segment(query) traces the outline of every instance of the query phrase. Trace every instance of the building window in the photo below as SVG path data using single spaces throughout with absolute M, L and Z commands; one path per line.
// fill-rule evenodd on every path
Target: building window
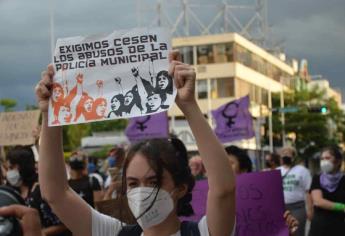
M 218 78 L 216 79 L 212 79 L 211 82 L 211 98 L 222 98 L 233 97 L 235 96 L 234 91 L 235 91 L 234 84 L 234 78 Z
M 193 55 L 193 47 L 191 46 L 185 46 L 187 47 L 183 47 L 177 48 L 181 54 L 182 58 L 182 61 L 187 64 L 193 65 L 194 64 Z
M 231 43 L 225 43 L 223 44 L 217 44 L 213 45 L 214 62 L 217 63 L 224 63 L 233 61 L 233 44 Z
M 198 80 L 197 83 L 197 87 L 198 99 L 206 99 L 208 97 L 207 80 Z
M 197 60 L 198 64 L 209 64 L 214 63 L 213 45 L 201 45 L 201 46 L 197 46 Z

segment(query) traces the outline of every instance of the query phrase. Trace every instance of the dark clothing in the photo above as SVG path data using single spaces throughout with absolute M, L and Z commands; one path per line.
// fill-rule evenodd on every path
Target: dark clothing
M 314 207 L 314 216 L 312 220 L 310 229 L 309 236 L 323 236 L 327 235 L 332 236 L 345 236 L 345 212 L 337 212 L 323 209 L 318 207 Z M 329 192 L 321 187 L 320 182 L 320 175 L 316 175 L 313 179 L 310 191 L 317 190 L 322 190 L 323 198 L 330 201 L 345 204 L 345 176 L 343 176 L 338 185 L 337 189 L 333 192 Z
M 91 206 L 94 207 L 94 201 L 93 192 L 96 191 L 100 191 L 101 187 L 98 181 L 95 177 L 83 176 L 82 178 L 78 179 L 71 179 L 68 181 L 71 188 L 82 198 Z
M 290 214 L 297 219 L 299 223 L 299 226 L 297 230 L 294 235 L 297 236 L 304 236 L 305 234 L 305 228 L 307 215 L 306 212 L 305 202 L 304 201 L 300 201 L 302 202 L 299 202 L 288 204 L 285 205 L 286 210 L 288 210 L 292 213 Z
M 26 200 L 27 205 L 32 208 L 36 209 L 39 213 L 41 222 L 43 228 L 49 228 L 47 227 L 62 225 L 62 223 L 58 218 L 52 211 L 52 210 L 48 204 L 42 198 L 40 190 L 40 187 L 37 185 L 30 194 Z M 56 236 L 70 236 L 71 234 L 67 229 L 66 232 L 60 233 L 61 234 L 56 234 Z

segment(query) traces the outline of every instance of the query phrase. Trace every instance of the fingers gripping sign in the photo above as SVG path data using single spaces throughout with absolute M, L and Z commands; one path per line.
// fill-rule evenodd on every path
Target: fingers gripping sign
M 177 93 L 176 102 L 179 107 L 182 108 L 187 104 L 195 102 L 195 84 L 196 74 L 194 68 L 190 65 L 181 62 L 181 56 L 179 52 L 175 50 L 169 54 L 169 60 L 170 64 L 169 69 L 169 74 L 173 76 L 175 85 L 177 89 Z
M 48 112 L 49 102 L 49 98 L 50 98 L 52 94 L 51 90 L 52 90 L 53 83 L 54 69 L 52 65 L 50 65 L 52 64 L 48 65 L 47 70 L 42 72 L 41 75 L 41 79 L 35 88 L 36 97 L 38 102 L 39 107 L 42 112 Z

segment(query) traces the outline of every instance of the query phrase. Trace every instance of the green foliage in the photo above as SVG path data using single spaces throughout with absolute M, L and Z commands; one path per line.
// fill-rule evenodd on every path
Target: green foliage
M 324 99 L 324 91 L 322 91 L 317 87 L 311 90 L 305 90 L 295 91 L 291 93 L 284 93 L 284 101 L 285 107 L 297 107 L 299 112 L 289 113 L 285 113 L 285 134 L 295 134 L 296 139 L 294 143 L 302 158 L 307 158 L 317 151 L 328 145 L 338 144 L 343 141 L 342 139 L 345 133 L 345 124 L 344 126 L 345 117 L 343 111 L 338 106 L 334 99 Z M 274 146 L 282 146 L 282 138 L 281 134 L 283 129 L 281 119 L 281 113 L 275 112 L 273 115 L 273 120 Z M 327 106 L 327 114 L 312 112 L 310 112 L 310 106 Z M 280 107 L 280 94 L 273 94 L 272 99 L 273 108 L 277 108 Z M 332 125 L 336 129 L 332 130 Z
M 63 129 L 64 151 L 72 151 L 80 147 L 81 143 L 81 139 L 84 137 L 89 136 L 94 132 L 100 132 L 115 131 L 124 130 L 127 124 L 127 120 L 121 119 L 123 120 L 114 120 L 108 121 L 96 122 L 85 124 L 84 124 L 65 126 L 64 125 Z
M 5 112 L 9 112 L 13 111 L 13 108 L 17 105 L 17 101 L 13 99 L 7 98 L 2 98 L 4 99 L 0 99 L 0 105 L 3 107 Z

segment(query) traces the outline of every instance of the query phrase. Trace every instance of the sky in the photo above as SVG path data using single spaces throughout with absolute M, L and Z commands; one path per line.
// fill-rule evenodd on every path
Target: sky
M 98 1 L 86 0 L 32 0 L 28 1 L 22 0 L 0 0 L 0 98 L 12 98 L 18 101 L 17 110 L 23 110 L 25 106 L 35 104 L 34 87 L 39 80 L 41 72 L 51 60 L 50 38 L 50 11 L 54 16 L 54 38 L 57 38 L 105 33 L 120 29 L 129 29 L 138 26 L 138 17 L 140 16 L 140 26 L 148 26 L 155 16 L 154 7 L 154 0 L 142 0 L 141 11 L 137 9 L 136 0 L 102 0 Z M 283 42 L 284 49 L 289 58 L 308 59 L 310 72 L 314 75 L 322 75 L 330 81 L 332 87 L 340 88 L 345 96 L 345 49 L 344 45 L 345 39 L 345 0 L 268 0 L 268 20 L 274 40 Z M 197 11 L 200 17 L 207 21 L 213 15 L 209 15 L 212 10 L 203 10 Z M 177 7 L 168 9 L 172 18 L 178 16 Z M 227 0 L 230 2 L 239 3 L 250 2 L 255 0 Z M 209 3 L 219 0 L 192 0 L 193 2 Z M 178 4 L 180 0 L 170 0 L 170 4 Z

